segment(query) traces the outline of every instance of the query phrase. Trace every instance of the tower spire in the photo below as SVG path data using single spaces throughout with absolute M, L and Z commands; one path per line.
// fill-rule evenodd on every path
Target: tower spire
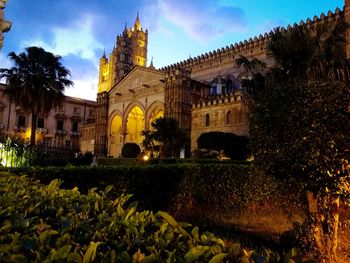
M 149 68 L 151 69 L 155 69 L 154 65 L 153 64 L 153 58 L 152 56 L 151 62 Z
M 137 10 L 137 16 L 134 23 L 134 28 L 133 26 L 134 30 L 139 31 L 141 31 L 141 25 L 139 17 L 139 13 Z

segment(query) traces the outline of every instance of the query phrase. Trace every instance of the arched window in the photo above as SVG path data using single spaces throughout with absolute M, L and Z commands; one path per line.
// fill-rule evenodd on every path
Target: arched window
M 210 118 L 208 112 L 205 116 L 205 126 L 209 126 L 210 124 Z
M 226 124 L 232 124 L 232 115 L 231 111 L 228 111 L 226 117 Z

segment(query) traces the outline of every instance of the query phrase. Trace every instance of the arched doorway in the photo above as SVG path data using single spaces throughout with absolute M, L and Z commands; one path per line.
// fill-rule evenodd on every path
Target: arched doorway
M 117 115 L 112 119 L 112 121 L 110 126 L 109 141 L 110 139 L 109 146 L 109 155 L 116 157 L 121 153 L 122 143 L 122 120 L 121 116 Z
M 153 130 L 153 129 L 152 125 L 151 125 L 153 121 L 159 118 L 164 117 L 164 110 L 158 107 L 154 109 L 153 110 L 149 116 L 149 130 Z
M 134 143 L 141 144 L 143 140 L 143 136 L 141 134 L 142 132 L 145 128 L 145 117 L 144 113 L 140 107 L 136 106 L 132 108 L 127 117 L 126 132 L 126 142 L 130 142 Z

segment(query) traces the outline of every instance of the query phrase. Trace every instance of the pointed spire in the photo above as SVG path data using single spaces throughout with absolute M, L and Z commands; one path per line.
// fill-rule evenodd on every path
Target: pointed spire
M 101 58 L 102 59 L 106 59 L 105 48 L 104 49 L 103 54 Z
M 151 69 L 155 69 L 154 65 L 153 64 L 153 58 L 152 56 L 151 62 L 149 68 Z
M 137 16 L 135 20 L 133 28 L 135 29 L 133 30 L 140 31 L 141 31 L 141 25 L 139 17 L 139 13 L 137 10 Z

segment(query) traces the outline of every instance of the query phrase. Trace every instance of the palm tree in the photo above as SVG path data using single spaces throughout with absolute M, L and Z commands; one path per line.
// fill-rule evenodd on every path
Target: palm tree
M 264 89 L 265 78 L 263 75 L 264 71 L 266 71 L 266 65 L 267 64 L 256 58 L 249 58 L 241 55 L 240 57 L 235 60 L 235 63 L 243 69 L 242 73 L 238 76 L 241 80 L 241 84 L 243 91 L 244 101 L 250 108 L 254 105 L 255 97 L 259 96 L 259 92 Z
M 15 65 L 9 69 L 4 68 L 0 69 L 0 78 L 6 78 L 8 84 L 5 90 L 5 94 L 9 97 L 10 101 L 23 108 L 26 112 L 31 113 L 31 131 L 30 144 L 35 146 L 36 123 L 38 114 L 46 114 L 54 107 L 61 104 L 64 98 L 63 92 L 66 87 L 70 86 L 74 83 L 69 79 L 71 73 L 60 63 L 61 57 L 52 54 L 39 47 L 29 47 L 23 52 L 18 55 L 14 52 L 10 52 L 8 56 Z

